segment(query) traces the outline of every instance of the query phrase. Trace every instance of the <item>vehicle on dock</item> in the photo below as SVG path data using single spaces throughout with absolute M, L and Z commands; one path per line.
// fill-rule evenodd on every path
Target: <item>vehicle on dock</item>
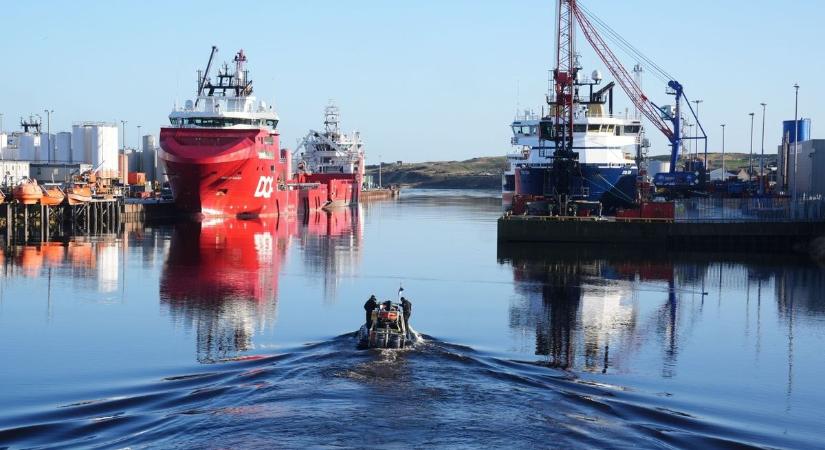
M 14 199 L 25 205 L 30 205 L 37 204 L 43 198 L 43 192 L 35 179 L 25 178 L 14 188 L 13 195 Z
M 377 305 L 371 314 L 371 320 L 369 328 L 365 323 L 358 331 L 358 348 L 364 349 L 369 348 L 400 349 L 408 347 L 415 343 L 416 337 L 414 332 L 408 326 L 401 304 L 386 301 Z

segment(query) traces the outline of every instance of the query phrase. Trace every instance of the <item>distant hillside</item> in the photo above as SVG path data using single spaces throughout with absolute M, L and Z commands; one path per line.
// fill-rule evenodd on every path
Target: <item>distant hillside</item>
M 500 157 L 480 157 L 462 161 L 443 161 L 412 163 L 385 163 L 382 167 L 382 184 L 418 188 L 459 189 L 501 189 L 501 174 L 507 167 L 506 157 Z M 748 153 L 728 153 L 725 155 L 726 167 L 731 171 L 748 166 Z M 708 153 L 709 165 L 711 170 L 721 167 L 721 153 Z M 378 183 L 378 165 L 367 166 L 367 174 L 372 176 L 374 182 Z M 777 159 L 777 154 L 769 154 L 765 156 L 766 164 L 775 163 Z M 651 160 L 669 161 L 668 155 L 651 156 Z M 758 159 L 754 156 L 754 166 L 758 168 Z
M 731 170 L 748 167 L 749 161 L 749 153 L 725 153 L 725 164 L 726 168 Z M 708 152 L 708 165 L 711 171 L 721 167 L 722 157 L 722 153 Z M 765 162 L 766 166 L 777 162 L 778 156 L 775 154 L 765 154 Z M 649 157 L 652 160 L 665 161 L 669 161 L 670 155 L 658 155 Z M 759 156 L 755 151 L 754 156 L 754 166 L 758 168 L 759 160 Z M 703 153 L 698 154 L 701 160 L 704 156 Z
M 448 161 L 413 163 L 385 163 L 382 167 L 382 184 L 386 186 L 394 184 L 410 187 L 421 188 L 462 189 L 499 189 L 501 185 L 501 175 L 507 166 L 505 156 L 499 157 L 482 157 L 461 161 Z M 378 183 L 378 166 L 367 166 L 367 175 L 373 176 L 374 182 Z

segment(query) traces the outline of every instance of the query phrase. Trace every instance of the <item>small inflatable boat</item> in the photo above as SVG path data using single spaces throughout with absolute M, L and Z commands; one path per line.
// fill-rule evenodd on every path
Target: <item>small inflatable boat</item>
M 366 324 L 361 327 L 358 333 L 358 348 L 362 349 L 371 348 L 400 349 L 410 346 L 415 343 L 416 337 L 415 333 L 410 329 L 404 319 L 403 310 L 400 304 L 385 302 L 376 307 L 372 312 L 371 326 L 368 329 Z

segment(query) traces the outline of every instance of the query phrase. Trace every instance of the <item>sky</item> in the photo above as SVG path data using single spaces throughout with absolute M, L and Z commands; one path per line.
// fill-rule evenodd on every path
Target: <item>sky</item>
M 44 1 L 36 2 L 6 2 L 0 27 L 0 52 L 5 56 L 0 95 L 0 107 L 6 131 L 17 130 L 20 117 L 53 109 L 51 132 L 66 130 L 76 121 L 126 121 L 127 145 L 137 146 L 139 132 L 157 134 L 175 103 L 181 104 L 195 94 L 197 70 L 204 68 L 212 45 L 219 47 L 218 62 L 230 61 L 237 49 L 244 48 L 256 96 L 274 105 L 280 116 L 281 147 L 293 148 L 309 129 L 322 127 L 324 108 L 331 99 L 340 107 L 343 129 L 360 131 L 366 143 L 368 164 L 384 161 L 462 160 L 477 156 L 500 156 L 510 151 L 510 129 L 517 107 L 539 109 L 546 91 L 548 72 L 554 61 L 555 1 L 418 0 L 405 3 L 387 0 L 198 2 Z M 583 0 L 585 6 L 682 83 L 689 98 L 703 100 L 699 116 L 709 136 L 709 151 L 721 151 L 721 123 L 726 123 L 726 151 L 749 151 L 750 112 L 756 112 L 754 149 L 760 152 L 761 102 L 766 102 L 765 152 L 775 152 L 781 136 L 781 120 L 794 119 L 794 83 L 799 83 L 799 116 L 811 118 L 814 138 L 825 119 L 825 88 L 817 81 L 825 71 L 825 59 L 821 45 L 825 3 L 820 0 L 696 0 L 679 4 L 654 0 Z M 608 80 L 613 79 L 579 33 L 577 43 L 585 73 L 599 68 Z M 650 75 L 642 81 L 646 94 L 660 105 L 668 102 L 663 83 Z M 666 141 L 655 128 L 648 126 L 652 155 L 669 153 Z M 625 94 L 616 92 L 616 111 L 632 107 Z M 616 51 L 628 69 L 638 61 Z

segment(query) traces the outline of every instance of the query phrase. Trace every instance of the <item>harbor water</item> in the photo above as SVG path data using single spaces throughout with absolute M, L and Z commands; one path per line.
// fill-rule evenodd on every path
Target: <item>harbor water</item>
M 496 226 L 502 198 L 495 192 L 409 190 L 397 198 L 295 219 L 230 220 L 129 227 L 124 233 L 82 236 L 63 242 L 4 248 L 0 287 L 0 448 L 235 448 L 398 447 L 728 448 L 737 447 L 820 448 L 825 424 L 821 378 L 825 370 L 825 268 L 797 254 L 670 252 L 654 245 L 628 248 L 545 245 L 496 245 Z M 355 332 L 364 320 L 363 304 L 370 294 L 395 300 L 400 285 L 413 304 L 412 325 L 424 338 L 413 348 L 400 351 L 356 349 Z

